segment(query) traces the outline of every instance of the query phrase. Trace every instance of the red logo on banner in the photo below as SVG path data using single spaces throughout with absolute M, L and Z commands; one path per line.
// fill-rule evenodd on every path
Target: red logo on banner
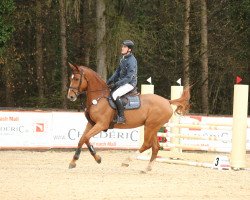
M 36 123 L 35 128 L 36 132 L 44 132 L 44 123 Z

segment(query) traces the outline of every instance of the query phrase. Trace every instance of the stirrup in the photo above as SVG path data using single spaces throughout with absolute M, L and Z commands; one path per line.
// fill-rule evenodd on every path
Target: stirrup
M 116 122 L 118 124 L 125 124 L 126 121 L 124 117 L 122 116 L 118 116 L 117 114 L 117 116 L 114 120 L 113 122 Z

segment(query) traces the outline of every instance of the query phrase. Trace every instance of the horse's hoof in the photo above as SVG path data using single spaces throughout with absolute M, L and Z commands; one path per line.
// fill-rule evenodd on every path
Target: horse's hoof
M 96 161 L 99 165 L 101 162 L 101 158 L 98 154 L 95 158 Z
M 142 171 L 141 169 L 140 174 L 146 174 L 147 172 L 143 170 Z
M 121 166 L 124 167 L 128 167 L 130 165 L 126 163 L 122 163 Z
M 152 167 L 148 167 L 147 166 L 146 171 L 152 171 Z
M 70 163 L 69 165 L 69 169 L 75 168 L 76 166 L 76 164 L 74 163 Z

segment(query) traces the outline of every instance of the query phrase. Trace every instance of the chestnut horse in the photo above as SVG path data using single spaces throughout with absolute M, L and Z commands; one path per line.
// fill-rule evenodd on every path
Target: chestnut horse
M 86 109 L 87 117 L 89 122 L 87 124 L 83 134 L 79 141 L 78 146 L 72 160 L 69 165 L 69 169 L 76 167 L 76 162 L 79 158 L 83 144 L 86 144 L 91 154 L 99 164 L 101 161 L 101 157 L 96 152 L 94 148 L 90 143 L 89 139 L 102 131 L 109 129 L 116 114 L 116 110 L 115 110 L 109 106 L 108 99 L 110 95 L 110 90 L 104 80 L 95 72 L 89 68 L 82 66 L 78 66 L 69 64 L 72 70 L 72 75 L 70 79 L 70 86 L 68 92 L 67 98 L 72 101 L 76 100 L 79 94 L 86 92 L 87 97 L 86 104 Z M 176 111 L 180 114 L 184 114 L 189 108 L 189 98 L 190 100 L 189 86 L 183 92 L 182 96 L 178 99 L 172 100 L 168 100 L 155 94 L 146 94 L 140 95 L 141 106 L 137 109 L 131 110 L 125 110 L 126 124 L 114 124 L 114 128 L 126 129 L 138 127 L 144 125 L 144 141 L 137 154 L 141 153 L 150 148 L 152 148 L 152 153 L 150 161 L 145 171 L 149 171 L 152 169 L 152 165 L 156 158 L 160 146 L 157 137 L 157 132 L 163 125 L 169 121 L 173 113 L 172 108 L 170 104 L 176 105 L 177 107 Z M 126 159 L 122 165 L 125 166 L 129 166 L 129 162 L 134 156 Z

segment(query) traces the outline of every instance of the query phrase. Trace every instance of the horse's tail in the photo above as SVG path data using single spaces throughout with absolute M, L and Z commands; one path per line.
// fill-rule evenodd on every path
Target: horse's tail
M 175 111 L 177 113 L 181 115 L 185 115 L 189 110 L 190 106 L 189 102 L 190 96 L 190 87 L 188 86 L 186 87 L 185 87 L 183 92 L 180 98 L 172 100 L 169 100 L 170 104 L 176 105 L 177 107 Z

